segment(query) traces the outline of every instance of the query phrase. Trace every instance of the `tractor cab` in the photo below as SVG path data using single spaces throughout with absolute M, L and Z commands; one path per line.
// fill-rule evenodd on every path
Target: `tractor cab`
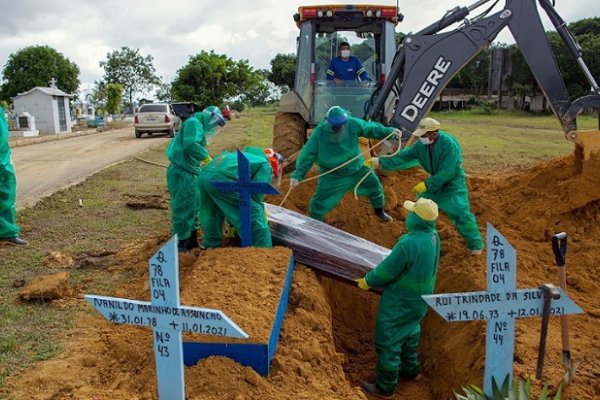
M 294 18 L 299 28 L 295 90 L 310 111 L 309 127 L 320 123 L 330 106 L 338 105 L 350 111 L 353 115 L 361 118 L 365 116 L 373 93 L 384 82 L 396 52 L 395 27 L 398 22 L 397 8 L 393 6 L 353 5 L 320 6 L 300 7 Z M 344 42 L 350 45 L 351 57 L 345 58 L 340 57 L 339 46 Z
M 297 56 L 294 88 L 282 96 L 273 126 L 273 147 L 288 159 L 298 152 L 306 140 L 308 131 L 322 120 L 330 107 L 337 105 L 349 110 L 356 117 L 364 118 L 371 104 L 372 94 L 381 87 L 389 73 L 397 50 L 395 32 L 395 27 L 402 18 L 396 6 L 366 5 L 324 5 L 300 7 L 293 17 L 300 31 L 297 40 Z M 353 65 L 345 64 L 348 59 L 334 61 L 341 70 L 346 79 L 336 79 L 328 70 L 332 61 L 338 57 L 338 51 L 342 42 L 349 44 Z M 394 103 L 395 97 L 390 95 L 386 105 Z M 356 61 L 360 62 L 364 71 L 357 67 Z

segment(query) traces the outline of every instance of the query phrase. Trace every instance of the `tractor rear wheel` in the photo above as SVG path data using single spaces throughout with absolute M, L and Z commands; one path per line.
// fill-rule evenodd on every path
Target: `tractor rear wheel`
M 274 121 L 273 136 L 273 149 L 283 155 L 286 160 L 293 156 L 300 151 L 306 140 L 306 123 L 299 114 L 278 112 L 275 117 Z M 290 169 L 287 167 L 286 171 Z

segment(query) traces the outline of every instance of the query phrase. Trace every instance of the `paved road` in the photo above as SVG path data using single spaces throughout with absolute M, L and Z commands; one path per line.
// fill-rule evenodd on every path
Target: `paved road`
M 155 145 L 162 144 L 170 139 L 165 135 L 157 134 L 150 136 L 145 135 L 140 139 L 135 138 L 132 126 L 121 129 L 95 134 L 12 148 L 12 157 L 17 176 L 17 209 L 33 206 L 39 199 L 50 195 L 59 190 L 85 180 L 87 177 L 101 169 L 138 154 Z

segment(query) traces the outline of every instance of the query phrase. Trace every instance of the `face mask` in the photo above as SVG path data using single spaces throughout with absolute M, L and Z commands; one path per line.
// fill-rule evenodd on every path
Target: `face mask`
M 341 50 L 341 57 L 344 58 L 349 58 L 351 53 L 350 50 Z
M 424 144 L 425 145 L 429 145 L 433 143 L 433 140 L 430 138 L 421 137 L 420 139 L 419 137 L 420 142 Z

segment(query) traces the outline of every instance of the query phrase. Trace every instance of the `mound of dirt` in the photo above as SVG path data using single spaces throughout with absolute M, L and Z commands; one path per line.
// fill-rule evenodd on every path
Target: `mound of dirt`
M 72 294 L 72 290 L 69 284 L 69 273 L 64 272 L 48 275 L 38 277 L 27 283 L 25 287 L 20 291 L 19 296 L 22 300 L 30 301 L 39 300 L 45 301 L 50 300 L 55 300 L 70 296 Z
M 563 231 L 568 232 L 567 278 L 569 295 L 587 313 L 570 317 L 571 346 L 574 359 L 580 364 L 573 384 L 566 391 L 566 395 L 588 400 L 600 398 L 600 327 L 599 323 L 600 293 L 596 277 L 600 275 L 600 241 L 600 173 L 600 152 L 590 154 L 583 167 L 571 156 L 547 161 L 521 172 L 469 177 L 471 205 L 485 238 L 485 225 L 488 221 L 501 232 L 517 250 L 517 288 L 536 287 L 542 283 L 557 283 L 557 273 L 550 241 L 552 234 Z M 478 384 L 482 381 L 485 349 L 485 323 L 447 323 L 430 309 L 423 323 L 421 351 L 425 377 L 433 399 L 446 398 L 467 382 Z M 365 198 L 356 199 L 350 194 L 325 218 L 325 222 L 384 246 L 391 248 L 404 229 L 403 222 L 406 212 L 402 207 L 403 200 L 413 199 L 412 187 L 427 175 L 417 169 L 380 177 L 386 193 L 386 208 L 396 220 L 390 224 L 381 224 L 372 214 L 371 207 Z M 334 332 L 338 349 L 345 352 L 349 358 L 344 368 L 353 384 L 367 377 L 375 361 L 374 352 L 356 352 L 356 348 L 371 346 L 377 299 L 360 299 L 351 288 L 342 288 L 339 283 L 324 281 L 334 315 Z M 469 255 L 462 240 L 450 222 L 442 215 L 437 225 L 442 241 L 442 255 L 436 293 L 460 292 L 486 289 L 485 256 L 475 257 Z M 535 378 L 541 319 L 518 319 L 516 324 L 515 375 Z M 560 322 L 558 318 L 552 318 L 549 329 L 544 376 L 549 383 L 558 384 L 564 373 L 561 360 Z M 314 192 L 315 184 L 311 182 L 298 186 L 283 206 L 307 214 L 308 201 Z M 410 383 L 401 383 L 398 390 L 401 394 Z M 273 197 L 270 202 L 279 205 L 282 197 Z
M 74 259 L 70 256 L 57 251 L 52 251 L 41 261 L 46 267 L 56 269 L 70 269 L 74 267 L 75 263 Z
M 528 288 L 557 281 L 557 272 L 549 240 L 553 232 L 568 232 L 567 273 L 570 297 L 587 312 L 570 318 L 572 356 L 579 365 L 575 380 L 566 390 L 566 398 L 589 400 L 600 398 L 600 288 L 595 277 L 599 276 L 600 233 L 600 177 L 587 170 L 600 155 L 594 152 L 583 165 L 577 165 L 573 157 L 551 160 L 522 172 L 469 177 L 471 204 L 483 233 L 486 222 L 493 224 L 517 250 L 517 287 Z M 185 370 L 187 399 L 366 399 L 357 387 L 361 380 L 372 378 L 375 359 L 373 331 L 379 296 L 326 278 L 319 278 L 310 270 L 297 265 L 279 344 L 269 377 L 265 378 L 225 357 L 211 357 Z M 17 399 L 156 399 L 155 369 L 151 335 L 148 329 L 110 324 L 94 313 L 87 313 L 65 340 L 66 351 L 56 358 L 42 362 L 18 376 L 9 378 L 5 388 Z M 395 399 L 448 399 L 466 383 L 482 383 L 485 348 L 485 322 L 449 323 L 430 310 L 423 323 L 421 344 L 422 378 L 416 382 L 400 381 Z M 254 311 L 269 308 L 270 289 L 281 277 L 260 249 L 228 249 L 206 252 L 200 256 L 183 255 L 180 259 L 183 304 L 219 307 L 218 292 L 208 292 L 208 285 L 218 284 L 224 271 L 210 266 L 222 265 L 238 287 L 230 288 L 242 300 L 244 291 L 253 291 L 252 304 L 246 304 Z M 383 225 L 373 214 L 367 200 L 349 195 L 326 218 L 327 223 L 390 248 L 404 231 L 402 201 L 412 198 L 411 188 L 425 176 L 421 171 L 413 170 L 382 176 L 387 198 L 386 208 L 396 221 Z M 481 290 L 486 289 L 485 256 L 471 257 L 452 224 L 443 215 L 438 223 L 442 244 L 442 257 L 436 291 L 441 293 Z M 115 296 L 148 299 L 147 260 L 168 237 L 164 235 L 153 240 L 133 242 L 114 257 L 121 271 L 134 270 L 131 276 L 142 276 L 116 291 Z M 541 318 L 517 320 L 514 371 L 517 377 L 534 378 Z M 552 317 L 549 328 L 544 375 L 549 384 L 557 384 L 563 376 L 559 319 Z M 303 184 L 292 193 L 284 206 L 306 214 L 315 183 Z M 240 325 L 250 331 L 254 329 L 239 314 Z M 534 380 L 534 393 L 539 393 L 541 382 Z M 271 203 L 280 204 L 280 196 L 270 198 Z
M 297 264 L 276 356 L 273 361 L 270 376 L 265 378 L 227 358 L 213 357 L 203 360 L 193 367 L 185 368 L 186 392 L 189 399 L 357 399 L 365 400 L 364 395 L 346 379 L 342 366 L 346 356 L 335 349 L 331 321 L 331 309 L 314 272 Z M 42 362 L 19 376 L 9 379 L 5 389 L 16 399 L 156 399 L 155 367 L 151 331 L 145 328 L 110 324 L 95 313 L 86 313 L 65 342 L 66 349 L 59 357 Z M 271 328 L 273 310 L 277 303 L 290 254 L 288 249 L 227 248 L 205 251 L 197 259 L 192 255 L 181 255 L 180 260 L 181 304 L 221 308 L 249 334 L 253 342 L 263 342 Z M 140 278 L 117 290 L 117 296 L 136 299 L 149 299 L 147 261 L 164 239 L 133 243 L 116 256 L 128 262 L 121 267 L 140 271 Z M 198 335 L 187 338 L 198 340 Z

